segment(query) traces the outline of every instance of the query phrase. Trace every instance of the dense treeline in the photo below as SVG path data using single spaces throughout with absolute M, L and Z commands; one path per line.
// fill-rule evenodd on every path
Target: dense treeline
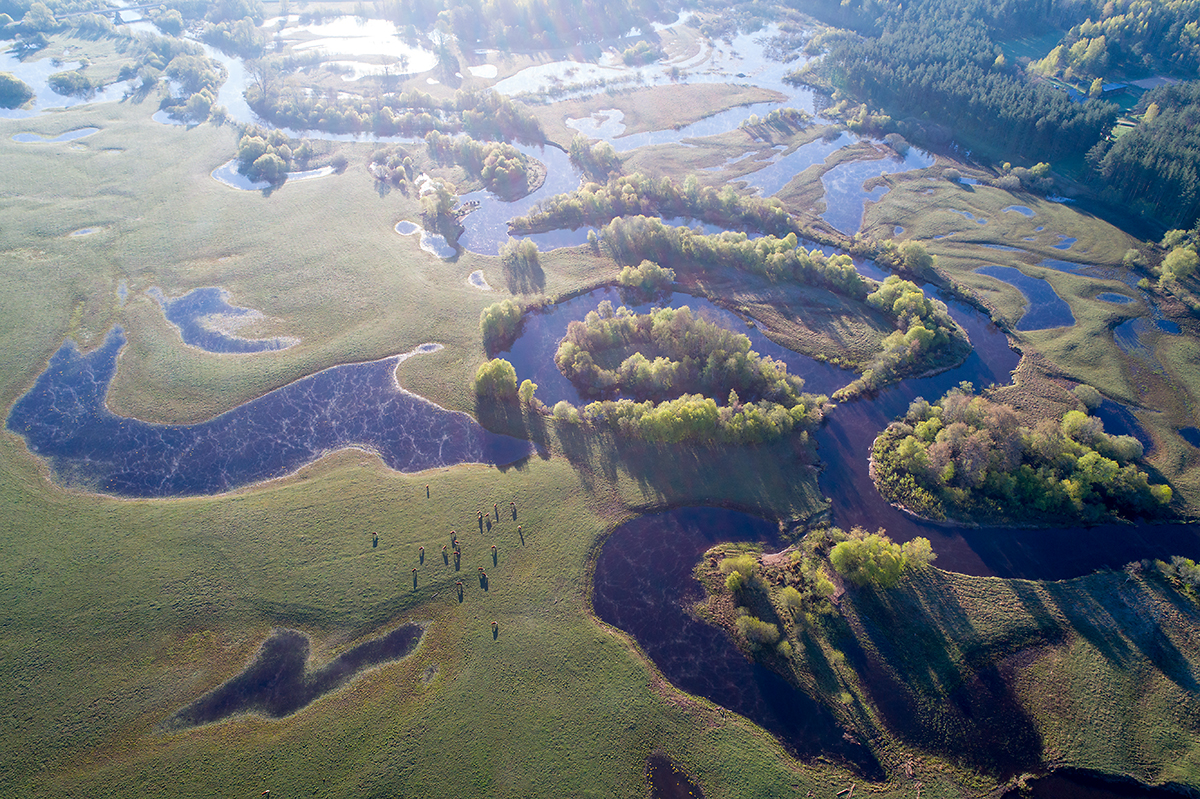
M 413 32 L 431 30 L 444 23 L 464 46 L 485 45 L 505 51 L 511 50 L 556 48 L 623 36 L 632 28 L 650 30 L 650 22 L 662 13 L 659 3 L 651 0 L 410 0 L 385 0 L 377 6 L 384 16 Z
M 618 262 L 632 264 L 647 260 L 676 267 L 676 271 L 733 268 L 757 274 L 775 281 L 787 280 L 824 287 L 872 306 L 892 322 L 897 330 L 884 339 L 882 348 L 857 381 L 838 392 L 837 398 L 844 399 L 879 387 L 916 368 L 947 364 L 964 355 L 969 345 L 955 322 L 950 318 L 943 303 L 926 298 L 921 288 L 894 275 L 880 284 L 859 275 L 848 255 L 827 256 L 819 250 L 806 251 L 798 246 L 794 232 L 780 239 L 770 235 L 751 240 L 743 233 L 701 234 L 684 227 L 670 227 L 657 218 L 633 216 L 616 218 L 602 229 L 602 238 Z M 923 263 L 929 256 L 912 248 L 909 253 L 895 252 L 897 262 Z
M 1042 63 L 1045 71 L 1060 71 L 1070 78 L 1072 70 L 1077 75 L 1102 75 L 1111 70 L 1133 71 L 1148 70 L 1195 75 L 1200 68 L 1200 0 L 1107 0 L 1088 13 L 1087 19 L 1070 27 L 1050 64 Z
M 1074 103 L 1062 92 L 1028 81 L 1007 66 L 981 24 L 958 25 L 942 20 L 926 20 L 903 24 L 875 39 L 845 36 L 832 43 L 830 54 L 817 67 L 839 89 L 884 110 L 893 118 L 908 117 L 931 119 L 954 128 L 958 133 L 1004 151 L 1036 159 L 1052 160 L 1085 151 L 1109 131 L 1116 119 L 1116 105 L 1096 100 Z M 902 127 L 901 132 L 911 136 L 921 132 Z
M 530 169 L 530 158 L 507 142 L 479 142 L 467 136 L 447 136 L 435 130 L 427 134 L 425 138 L 430 154 L 438 161 L 455 163 L 462 167 L 468 174 L 478 176 L 486 188 L 498 194 L 509 196 L 525 193 L 529 189 Z
M 368 98 L 311 94 L 300 88 L 276 86 L 268 81 L 247 87 L 246 98 L 251 108 L 261 117 L 278 126 L 341 133 L 371 132 L 383 136 L 425 136 L 434 130 L 444 133 L 464 133 L 478 140 L 514 140 L 532 143 L 544 142 L 544 135 L 539 121 L 524 107 L 492 91 L 459 92 L 452 98 L 442 101 L 422 92 L 408 92 L 383 94 Z
M 849 255 L 827 256 L 819 250 L 806 251 L 798 248 L 798 239 L 793 232 L 781 238 L 771 235 L 751 239 L 744 233 L 702 234 L 686 227 L 666 225 L 659 218 L 636 215 L 615 218 L 602 228 L 601 236 L 618 263 L 635 264 L 645 260 L 671 265 L 677 272 L 732 268 L 760 275 L 773 280 L 787 280 L 822 286 L 854 298 L 863 299 L 872 291 L 874 283 L 858 274 Z
M 741 396 L 751 401 L 767 400 L 790 408 L 801 402 L 802 379 L 788 374 L 786 364 L 753 352 L 749 338 L 693 315 L 688 307 L 660 309 L 638 315 L 623 306 L 614 310 L 607 300 L 582 320 L 571 322 L 554 358 L 559 369 L 584 395 L 599 396 L 615 392 L 641 400 L 657 400 L 681 394 L 701 394 L 720 398 Z
M 527 217 L 515 217 L 510 222 L 510 228 L 517 232 L 542 232 L 560 228 L 575 229 L 584 225 L 601 226 L 619 217 L 636 215 L 671 217 L 689 217 L 725 227 L 754 230 L 780 237 L 802 233 L 801 229 L 776 198 L 742 197 L 728 185 L 719 191 L 711 187 L 702 187 L 694 175 L 689 175 L 682 185 L 667 177 L 653 178 L 637 173 L 612 178 L 605 184 L 589 183 L 574 192 L 557 195 L 542 202 Z
M 656 403 L 649 400 L 640 402 L 628 399 L 596 401 L 586 406 L 581 413 L 564 401 L 555 405 L 553 414 L 557 418 L 607 427 L 624 436 L 659 443 L 677 443 L 687 441 L 702 443 L 757 444 L 777 440 L 799 430 L 803 437 L 818 427 L 822 418 L 824 397 L 814 397 L 789 409 L 779 404 L 767 402 L 718 405 L 715 399 L 696 394 Z
M 1157 88 L 1144 95 L 1139 104 L 1143 122 L 1113 142 L 1101 142 L 1088 155 L 1088 159 L 1116 199 L 1157 216 L 1169 225 L 1190 227 L 1200 213 L 1200 81 Z
M 798 430 L 809 431 L 820 424 L 826 398 L 802 394 L 803 381 L 787 373 L 786 365 L 752 352 L 748 338 L 693 316 L 689 308 L 663 309 L 639 316 L 622 307 L 615 310 L 607 300 L 581 322 L 572 322 L 555 358 L 558 367 L 586 396 L 616 392 L 634 397 L 593 402 L 579 410 L 563 400 L 552 411 L 558 419 L 607 427 L 622 435 L 649 441 L 673 443 L 684 441 L 754 444 L 775 440 Z
M 1032 430 L 1021 426 L 1012 408 L 975 396 L 967 386 L 949 391 L 937 404 L 915 399 L 904 420 L 892 423 L 876 440 L 873 450 L 873 477 L 884 497 L 932 519 L 950 517 L 976 521 L 1059 522 L 1067 519 L 1094 522 L 1110 516 L 1133 517 L 1161 512 L 1173 494 L 1167 485 L 1151 485 L 1148 476 L 1134 464 L 1143 454 L 1141 442 L 1130 436 L 1107 436 L 1099 419 L 1078 411 L 1068 411 L 1061 420 L 1045 419 Z

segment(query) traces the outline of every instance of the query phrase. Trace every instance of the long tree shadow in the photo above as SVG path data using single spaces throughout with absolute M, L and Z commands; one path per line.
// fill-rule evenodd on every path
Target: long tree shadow
M 856 589 L 853 600 L 863 632 L 877 654 L 868 653 L 866 665 L 858 670 L 859 678 L 887 727 L 897 736 L 921 748 L 947 756 L 975 770 L 1003 779 L 1038 765 L 1042 759 L 1042 738 L 1029 714 L 1019 702 L 998 663 L 999 655 L 1040 637 L 1036 625 L 1014 629 L 994 640 L 982 640 L 961 607 L 948 607 L 935 613 L 916 589 L 907 584 L 887 591 L 871 588 Z M 937 605 L 956 605 L 953 593 L 939 590 Z
M 379 638 L 365 642 L 344 653 L 319 670 L 307 671 L 306 666 L 310 648 L 308 637 L 296 630 L 277 630 L 265 641 L 255 658 L 243 672 L 175 713 L 162 723 L 165 729 L 178 730 L 219 721 L 240 713 L 254 713 L 276 719 L 295 713 L 319 697 L 340 687 L 365 669 L 405 657 L 415 650 L 425 630 L 421 625 L 406 624 Z

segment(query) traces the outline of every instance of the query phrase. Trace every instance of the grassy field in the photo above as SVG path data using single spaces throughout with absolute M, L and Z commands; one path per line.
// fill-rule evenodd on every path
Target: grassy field
M 827 705 L 846 724 L 872 742 L 881 760 L 901 783 L 923 782 L 926 790 L 951 784 L 969 785 L 982 774 L 1003 782 L 1036 770 L 1046 761 L 1132 777 L 1142 782 L 1195 784 L 1200 766 L 1200 727 L 1196 724 L 1195 671 L 1200 662 L 1191 631 L 1200 612 L 1194 597 L 1181 593 L 1155 570 L 1138 567 L 1056 583 L 969 577 L 926 567 L 911 573 L 894 589 L 845 585 L 832 611 L 793 622 L 773 585 L 770 599 L 792 653 L 787 657 L 755 649 L 736 632 L 734 602 L 713 559 L 701 565 L 702 578 L 711 591 L 705 610 L 729 629 L 741 646 Z M 763 619 L 770 615 L 756 599 L 749 603 Z
M 530 436 L 545 452 L 510 468 L 465 466 L 413 475 L 391 472 L 371 452 L 337 452 L 284 479 L 215 497 L 148 501 L 116 499 L 60 489 L 18 436 L 0 434 L 0 609 L 4 621 L 0 652 L 0 758 L 11 795 L 122 796 L 302 795 L 325 796 L 642 796 L 646 756 L 663 751 L 715 798 L 831 795 L 857 779 L 826 761 L 798 762 L 761 728 L 670 686 L 626 636 L 598 622 L 590 612 L 590 569 L 608 530 L 642 511 L 694 503 L 724 504 L 792 523 L 824 511 L 810 451 L 796 442 L 733 450 L 635 444 L 538 417 L 502 417 L 477 406 L 470 382 L 485 359 L 478 326 L 480 310 L 508 294 L 500 259 L 467 253 L 443 262 L 392 228 L 420 216 L 417 196 L 380 189 L 367 170 L 374 143 L 336 143 L 323 155 L 346 154 L 346 172 L 260 193 L 233 190 L 210 177 L 237 149 L 234 127 L 158 125 L 155 96 L 0 122 L 0 401 L 10 409 L 68 337 L 91 349 L 117 324 L 129 335 L 107 401 L 114 413 L 171 425 L 201 421 L 330 365 L 386 357 L 434 340 L 445 348 L 401 365 L 400 385 L 449 408 L 477 413 L 488 426 Z M 1178 661 L 1147 653 L 1139 614 L 1162 614 L 1166 640 L 1193 669 L 1186 630 L 1194 614 L 1148 580 L 1107 574 L 1061 587 L 986 581 L 929 571 L 894 597 L 851 596 L 845 622 L 880 652 L 896 646 L 905 676 L 920 676 L 920 636 L 935 629 L 951 654 L 933 670 L 943 688 L 975 657 L 1029 657 L 1029 670 L 1010 687 L 1056 761 L 1195 783 L 1195 736 Z M 1146 308 L 1103 304 L 1094 294 L 1119 287 L 1034 266 L 1064 234 L 1080 239 L 1070 252 L 1112 266 L 1131 244 L 1125 235 L 1064 205 L 928 180 L 935 169 L 886 179 L 892 191 L 867 211 L 865 230 L 880 237 L 897 224 L 936 253 L 944 273 L 979 293 L 1010 326 L 1021 314 L 1020 296 L 972 273 L 981 255 L 1049 279 L 1080 321 L 1072 330 L 1012 335 L 1031 352 L 1017 401 L 1061 403 L 1072 380 L 1090 381 L 1118 400 L 1140 401 L 1157 446 L 1151 461 L 1179 487 L 1186 508 L 1200 508 L 1196 452 L 1173 432 L 1194 418 L 1199 354 L 1190 336 L 1154 341 L 1162 374 L 1140 368 L 1112 343 L 1111 327 Z M 429 625 L 413 656 L 376 668 L 282 721 L 249 716 L 183 732 L 163 732 L 162 720 L 242 669 L 275 627 L 303 630 L 312 640 L 312 668 L 410 620 Z M 740 280 L 694 287 L 753 313 L 779 341 L 812 354 L 863 360 L 889 330 L 881 320 L 826 292 Z M 254 335 L 296 337 L 296 347 L 257 355 L 216 355 L 185 347 L 146 291 L 156 286 L 171 297 L 212 284 L 229 289 L 231 303 L 263 312 Z M 665 87 L 545 106 L 546 129 L 571 138 L 562 120 L 617 107 L 633 132 L 771 98 L 761 89 L 700 85 Z M 822 133 L 814 128 L 766 141 L 739 130 L 683 148 L 645 148 L 625 168 L 679 177 L 745 153 L 800 146 Z M 946 755 L 901 742 L 886 745 L 893 781 L 856 789 L 880 796 L 911 796 L 904 758 L 919 759 L 924 796 L 978 796 L 996 784 Z M 614 262 L 583 247 L 543 253 L 541 293 L 556 298 L 615 279 Z M 1094 636 L 1072 608 L 1106 591 L 1134 608 Z M 820 174 L 832 161 L 794 179 L 785 198 L 799 212 L 819 207 Z M 1011 598 L 1036 595 L 1063 636 L 1035 652 L 1027 630 L 1043 631 L 1041 616 Z M 9 137 L 25 130 L 52 135 L 90 125 L 101 131 L 67 145 L 18 144 Z M 115 72 L 122 56 L 110 41 L 80 42 L 97 71 Z M 672 59 L 691 59 L 707 47 L 690 27 L 665 44 Z M 979 246 L 1033 236 L 1029 258 Z M 440 557 L 453 529 L 464 543 L 461 572 Z M 753 171 L 753 157 L 703 178 L 721 183 Z M 965 607 L 973 638 L 936 615 Z M 1059 713 L 1038 681 L 1061 687 L 1072 706 Z M 475 518 L 499 502 L 502 519 L 481 535 Z M 508 75 L 541 56 L 496 58 Z M 846 671 L 835 691 L 870 699 Z M 1085 740 L 1089 713 L 1104 718 L 1103 738 Z M 465 282 L 479 268 L 497 291 L 481 292 Z M 980 227 L 943 207 L 968 210 L 990 222 Z M 1001 209 L 1015 202 L 1036 210 L 1033 220 Z M 1112 599 L 1093 614 L 1124 613 Z M 474 576 L 481 565 L 490 577 L 485 591 Z

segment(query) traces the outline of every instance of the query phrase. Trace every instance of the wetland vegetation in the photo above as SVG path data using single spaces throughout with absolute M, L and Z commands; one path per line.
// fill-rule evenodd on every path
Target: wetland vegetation
M 0 0 L 0 259 L 5 265 L 0 384 L 7 420 L 0 441 L 0 603 L 4 616 L 0 757 L 9 791 L 23 795 L 606 796 L 989 796 L 1069 787 L 1102 798 L 1095 776 L 1185 793 L 1200 788 L 1197 625 L 1200 548 L 1200 345 L 1195 162 L 1196 4 L 1187 0 L 944 0 L 660 5 L 639 0 L 426 0 L 395 2 Z

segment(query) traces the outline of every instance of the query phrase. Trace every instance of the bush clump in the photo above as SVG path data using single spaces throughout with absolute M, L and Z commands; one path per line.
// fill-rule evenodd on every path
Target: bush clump
M 1109 517 L 1129 517 L 1162 513 L 1172 498 L 1170 486 L 1150 484 L 1148 475 L 1134 464 L 1143 454 L 1143 446 L 1135 437 L 1106 435 L 1101 420 L 1076 410 L 1066 412 L 1060 419 L 1044 419 L 1032 429 L 1021 426 L 1013 408 L 974 395 L 969 384 L 949 391 L 936 405 L 917 398 L 904 419 L 893 423 L 877 438 L 873 450 L 873 476 L 883 496 L 925 516 L 994 522 L 1003 521 L 1047 523 L 1065 521 L 1096 522 Z
M 24 104 L 34 96 L 32 89 L 12 73 L 0 72 L 0 108 L 16 108 Z
M 885 588 L 894 587 L 905 571 L 929 564 L 935 557 L 929 539 L 918 537 L 902 545 L 892 542 L 888 536 L 882 532 L 867 534 L 859 528 L 851 532 L 851 537 L 835 545 L 829 555 L 830 562 L 838 573 L 860 586 L 870 584 Z

